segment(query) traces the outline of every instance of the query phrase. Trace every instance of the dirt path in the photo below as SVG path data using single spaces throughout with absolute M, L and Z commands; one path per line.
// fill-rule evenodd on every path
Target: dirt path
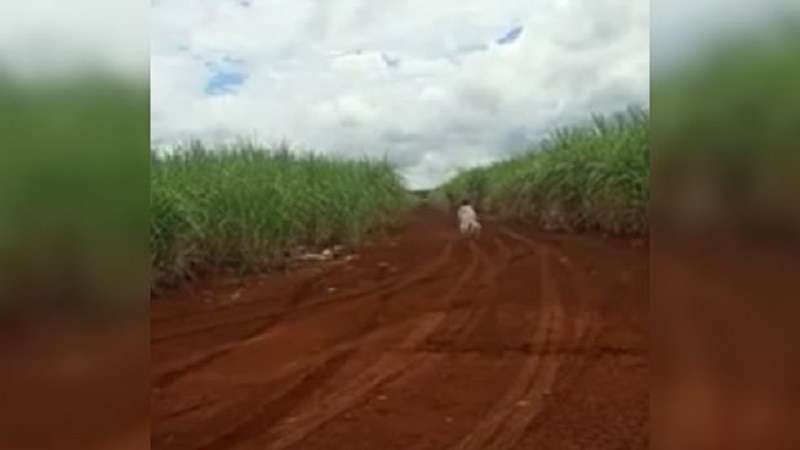
M 153 449 L 387 450 L 430 449 L 642 449 L 647 447 L 648 399 L 647 325 L 647 251 L 625 242 L 583 237 L 538 234 L 498 223 L 486 222 L 483 236 L 476 241 L 458 239 L 451 217 L 422 209 L 400 230 L 362 249 L 357 260 L 324 263 L 287 274 L 275 274 L 241 281 L 217 280 L 152 303 Z

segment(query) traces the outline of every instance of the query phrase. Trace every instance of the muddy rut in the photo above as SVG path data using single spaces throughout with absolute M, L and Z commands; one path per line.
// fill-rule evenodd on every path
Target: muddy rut
M 479 240 L 459 239 L 451 216 L 421 209 L 398 229 L 359 248 L 356 259 L 325 262 L 259 277 L 211 279 L 152 301 L 152 449 L 374 450 L 445 449 L 647 449 L 648 398 L 647 323 L 647 249 L 639 242 L 584 236 L 544 234 L 489 220 Z

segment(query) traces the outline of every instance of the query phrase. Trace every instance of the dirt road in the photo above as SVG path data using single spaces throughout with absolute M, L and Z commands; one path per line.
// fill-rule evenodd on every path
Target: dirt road
M 320 263 L 287 273 L 237 280 L 217 279 L 152 302 L 152 448 L 157 449 L 362 450 L 459 449 L 647 449 L 648 400 L 647 249 L 628 241 L 539 233 L 489 221 L 478 241 L 458 239 L 452 217 L 421 209 L 401 228 L 359 249 L 356 260 Z

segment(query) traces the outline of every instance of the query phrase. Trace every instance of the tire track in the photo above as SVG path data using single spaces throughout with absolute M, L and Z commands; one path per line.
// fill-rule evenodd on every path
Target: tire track
M 211 309 L 206 309 L 196 312 L 183 312 L 179 314 L 174 313 L 163 316 L 151 318 L 152 324 L 158 326 L 153 328 L 170 330 L 171 328 L 167 325 L 176 322 L 184 322 L 203 317 L 217 317 L 221 314 L 238 312 L 237 309 L 253 307 L 258 305 L 250 302 L 217 305 Z M 295 291 L 295 295 L 307 285 L 311 285 L 333 275 L 342 270 L 345 265 L 338 261 L 337 263 L 323 269 L 320 273 L 310 274 L 299 280 L 298 284 L 299 286 Z M 167 334 L 158 338 L 157 340 L 169 339 L 170 335 Z M 219 323 L 219 325 L 231 324 L 230 322 Z
M 555 297 L 569 318 L 565 323 L 565 333 L 561 335 L 560 343 L 550 347 L 547 351 L 560 360 L 557 376 L 557 382 L 551 383 L 551 390 L 570 386 L 592 362 L 591 356 L 599 351 L 595 345 L 603 324 L 596 309 L 588 303 L 591 298 L 591 293 L 587 291 L 586 277 L 580 272 L 556 242 L 547 241 L 542 244 L 548 249 L 550 264 L 550 277 L 558 293 Z M 547 400 L 535 414 L 524 418 L 524 428 L 506 437 L 498 448 L 513 448 L 523 437 L 534 433 L 541 427 L 547 426 L 547 419 L 556 409 L 560 408 L 560 403 Z M 537 246 L 537 242 L 505 228 L 504 234 L 530 248 Z
M 484 263 L 489 269 L 482 280 L 481 287 L 475 294 L 476 298 L 473 304 L 477 306 L 471 309 L 472 313 L 470 319 L 451 334 L 452 347 L 456 349 L 464 348 L 478 337 L 480 331 L 489 329 L 496 330 L 497 325 L 500 299 L 489 290 L 496 287 L 500 275 L 507 270 L 511 263 L 511 251 L 502 241 L 499 237 L 494 237 L 493 242 L 497 250 L 496 257 L 493 262 L 484 251 Z M 503 349 L 498 347 L 499 342 L 495 335 L 493 340 L 483 346 L 482 352 L 486 354 L 490 353 L 496 355 L 501 354 Z
M 276 436 L 262 447 L 269 450 L 280 450 L 288 448 L 302 441 L 315 431 L 344 413 L 358 406 L 369 394 L 383 385 L 396 379 L 412 367 L 422 362 L 427 356 L 416 351 L 423 343 L 440 325 L 449 314 L 444 312 L 430 313 L 421 319 L 413 331 L 409 333 L 396 350 L 385 353 L 379 360 L 346 386 L 333 392 L 326 398 L 315 404 L 310 408 L 300 409 L 291 423 L 284 422 L 276 426 L 270 434 Z M 462 272 L 454 285 L 444 298 L 447 304 L 474 275 L 479 265 L 479 255 L 472 250 L 470 263 Z
M 475 295 L 488 289 L 493 283 L 501 269 L 492 263 L 488 254 L 475 241 L 469 240 L 468 247 L 472 253 L 477 256 L 479 267 L 483 268 L 481 275 L 476 281 L 476 291 L 466 294 L 472 301 L 465 301 L 467 308 L 459 308 L 455 301 L 456 295 L 448 297 L 446 304 L 450 309 L 451 317 L 432 333 L 425 343 L 424 350 L 429 351 L 441 352 L 445 349 L 456 347 L 459 340 L 477 326 L 484 314 L 488 313 L 488 308 L 479 304 Z
M 259 402 L 250 416 L 240 421 L 232 428 L 221 434 L 212 441 L 197 450 L 225 450 L 233 448 L 247 441 L 251 436 L 256 435 L 269 428 L 288 413 L 296 403 L 302 401 L 313 393 L 315 389 L 340 370 L 355 350 L 356 347 L 342 349 L 326 358 L 317 366 L 308 371 L 272 401 L 266 402 Z
M 351 293 L 316 302 L 308 302 L 291 310 L 257 317 L 239 321 L 238 324 L 248 323 L 264 320 L 268 322 L 253 332 L 236 341 L 224 344 L 190 357 L 157 372 L 152 381 L 153 386 L 162 389 L 168 388 L 186 374 L 198 370 L 237 349 L 258 341 L 260 336 L 267 332 L 277 324 L 301 314 L 305 314 L 310 310 L 329 305 L 338 304 L 348 300 L 355 300 L 372 295 L 380 292 L 383 299 L 387 299 L 392 296 L 428 277 L 432 277 L 446 266 L 451 257 L 453 249 L 453 242 L 449 241 L 444 247 L 437 258 L 430 264 L 411 274 L 383 285 L 385 290 L 381 293 L 381 287 L 375 287 L 368 290 Z M 210 327 L 202 331 L 206 332 L 219 327 Z M 233 323 L 226 323 L 225 326 L 229 326 Z
M 553 383 L 558 366 L 557 359 L 547 356 L 536 356 L 528 358 L 501 400 L 493 406 L 480 423 L 453 448 L 460 450 L 507 449 L 521 437 L 530 421 L 542 408 L 540 399 Z M 561 302 L 553 299 L 557 295 L 549 279 L 549 269 L 546 249 L 538 249 L 540 268 L 539 276 L 540 286 L 540 312 L 531 341 L 534 347 L 540 342 L 546 352 L 552 346 L 554 339 L 553 334 L 557 332 L 564 320 Z M 526 405 L 526 409 L 519 408 L 521 404 Z
M 605 329 L 605 321 L 599 309 L 591 303 L 593 294 L 589 290 L 589 276 L 570 260 L 559 247 L 555 247 L 552 255 L 553 278 L 560 293 L 560 300 L 574 298 L 575 302 L 565 302 L 564 306 L 572 319 L 570 339 L 554 350 L 562 359 L 561 368 L 554 389 L 562 392 L 557 400 L 553 399 L 537 416 L 532 418 L 523 432 L 506 440 L 498 448 L 514 448 L 527 436 L 535 436 L 546 432 L 550 429 L 561 429 L 562 423 L 550 423 L 558 417 L 574 417 L 574 413 L 563 413 L 564 409 L 575 408 L 568 401 L 576 398 L 576 385 L 587 370 L 600 363 L 601 358 L 611 357 L 615 359 L 624 356 L 639 356 L 644 352 L 637 348 L 602 345 L 598 342 Z M 634 442 L 634 448 L 646 448 L 640 446 L 641 431 L 628 437 L 629 442 Z M 620 442 L 618 431 L 605 431 L 605 439 Z M 528 238 L 512 233 L 517 240 L 531 242 Z M 646 416 L 638 429 L 645 430 Z M 526 440 L 526 446 L 521 448 L 530 448 L 534 443 Z M 583 435 L 578 434 L 573 437 L 577 439 Z
M 548 243 L 546 245 L 551 258 L 551 269 L 556 288 L 559 292 L 556 297 L 569 316 L 569 320 L 565 325 L 571 329 L 568 345 L 589 347 L 589 343 L 594 341 L 602 324 L 597 311 L 589 302 L 592 296 L 587 289 L 586 277 L 580 274 L 566 254 L 560 249 Z M 526 246 L 533 249 L 538 248 L 537 243 L 532 240 L 507 229 L 503 229 L 504 234 Z
M 546 400 L 555 385 L 557 376 L 562 381 L 578 374 L 584 365 L 588 363 L 584 351 L 593 351 L 590 344 L 596 335 L 592 327 L 594 319 L 585 313 L 585 296 L 574 292 L 575 302 L 567 302 L 565 298 L 574 298 L 563 290 L 563 284 L 558 282 L 556 274 L 559 270 L 566 272 L 569 267 L 569 261 L 563 253 L 549 245 L 542 245 L 508 230 L 503 230 L 504 234 L 529 248 L 532 253 L 540 255 L 540 277 L 541 287 L 540 316 L 547 316 L 546 323 L 539 321 L 533 340 L 534 346 L 543 334 L 542 327 L 549 328 L 543 339 L 542 348 L 533 352 L 502 400 L 497 403 L 473 432 L 456 445 L 456 449 L 512 449 L 530 430 L 534 420 L 550 406 Z M 567 310 L 578 314 L 571 314 L 567 321 Z
M 329 296 L 323 300 L 304 302 L 300 304 L 300 298 L 308 293 L 309 288 L 343 266 L 339 263 L 335 269 L 329 269 L 322 274 L 314 276 L 302 282 L 300 287 L 296 289 L 289 304 L 293 308 L 279 312 L 275 312 L 226 321 L 219 321 L 209 325 L 155 337 L 152 341 L 155 344 L 178 338 L 182 338 L 198 334 L 202 334 L 223 327 L 239 326 L 266 319 L 282 319 L 294 312 L 304 312 L 317 307 L 350 300 L 356 300 L 362 297 L 393 288 L 401 288 L 419 281 L 416 277 L 408 279 L 400 275 L 381 282 L 377 285 L 362 289 L 358 289 L 353 292 L 344 292 Z M 449 257 L 447 253 L 452 250 L 452 242 L 449 242 L 442 253 L 428 265 L 423 268 L 427 277 L 435 277 L 436 269 L 441 267 Z M 227 312 L 240 312 L 231 310 L 236 308 L 247 309 L 251 308 L 257 309 L 261 306 L 256 303 L 252 302 L 242 305 L 222 306 L 213 310 L 191 316 L 208 315 L 217 314 L 222 311 Z M 416 272 L 411 273 L 419 276 Z

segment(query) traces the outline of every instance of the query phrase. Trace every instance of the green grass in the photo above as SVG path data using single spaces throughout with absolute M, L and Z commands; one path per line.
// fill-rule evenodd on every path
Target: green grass
M 149 94 L 146 82 L 134 82 L 98 72 L 29 80 L 0 75 L 0 133 L 3 137 L 3 162 L 0 166 L 0 315 L 29 315 L 70 313 L 77 317 L 113 314 L 145 314 L 148 274 L 147 241 L 147 209 L 149 124 Z
M 300 246 L 321 247 L 336 243 L 355 244 L 369 232 L 392 223 L 411 200 L 401 179 L 388 162 L 369 160 L 342 160 L 310 154 L 299 155 L 284 148 L 268 149 L 246 144 L 223 148 L 209 149 L 193 144 L 166 156 L 153 156 L 151 162 L 151 218 L 150 229 L 153 281 L 156 286 L 174 282 L 201 272 L 226 268 L 241 271 L 261 270 L 283 262 L 287 253 Z
M 716 42 L 699 58 L 675 69 L 654 75 L 652 97 L 658 111 L 653 130 L 653 163 L 654 173 L 653 220 L 665 230 L 681 226 L 752 226 L 761 235 L 796 235 L 800 225 L 800 208 L 796 199 L 800 186 L 797 170 L 800 165 L 800 121 L 800 17 L 790 16 L 748 33 Z
M 596 116 L 591 124 L 556 130 L 545 140 L 521 155 L 487 166 L 463 171 L 438 189 L 436 195 L 440 202 L 452 205 L 463 199 L 469 199 L 482 211 L 498 215 L 503 218 L 530 221 L 548 229 L 571 230 L 601 230 L 617 234 L 642 234 L 648 231 L 647 209 L 649 194 L 649 112 L 631 108 L 628 112 L 607 116 Z

